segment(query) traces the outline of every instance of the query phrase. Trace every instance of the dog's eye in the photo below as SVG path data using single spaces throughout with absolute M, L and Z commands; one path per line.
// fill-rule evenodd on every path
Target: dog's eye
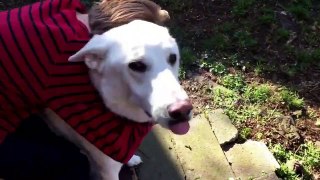
M 177 58 L 176 54 L 170 54 L 169 58 L 168 59 L 169 64 L 173 65 L 172 66 L 176 63 L 177 59 Z
M 143 73 L 144 72 L 148 69 L 147 68 L 146 64 L 142 63 L 144 62 L 139 61 L 135 61 L 135 62 L 128 63 L 130 64 L 128 65 L 130 69 L 132 69 L 134 71 Z

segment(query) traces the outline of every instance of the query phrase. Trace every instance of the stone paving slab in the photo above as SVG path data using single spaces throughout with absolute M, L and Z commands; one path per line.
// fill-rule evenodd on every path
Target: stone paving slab
M 217 133 L 213 131 L 208 120 L 203 115 L 199 115 L 192 120 L 190 124 L 191 128 L 189 133 L 181 136 L 175 135 L 170 131 L 155 125 L 152 131 L 143 142 L 138 153 L 142 158 L 144 163 L 137 168 L 137 173 L 140 180 L 217 180 L 238 179 L 245 180 L 251 179 L 260 180 L 274 180 L 278 179 L 274 171 L 280 166 L 264 143 L 249 140 L 243 144 L 229 144 L 229 149 L 225 148 L 223 151 L 216 137 Z M 213 111 L 216 113 L 215 118 L 226 118 L 221 111 Z M 223 128 L 219 132 L 222 136 L 228 129 Z
M 273 180 L 278 179 L 275 174 L 275 170 L 280 167 L 272 154 L 268 149 L 264 143 L 249 140 L 242 144 L 236 144 L 227 151 L 225 153 L 227 158 L 230 163 L 235 174 L 237 178 L 244 180 L 251 179 L 256 179 Z
M 174 148 L 171 138 L 171 132 L 168 131 L 156 125 L 151 132 L 147 135 L 139 149 L 138 155 L 140 155 L 144 163 L 137 168 L 137 173 L 140 180 L 184 180 L 184 173 L 176 154 Z
M 223 113 L 225 112 L 221 109 L 216 109 L 218 110 L 214 110 L 208 114 L 208 119 L 211 125 L 211 127 L 220 144 L 220 145 L 224 145 L 224 144 L 233 142 L 234 141 L 238 138 L 238 131 L 237 129 L 232 123 L 228 116 Z
M 198 116 L 192 120 L 190 124 L 190 132 L 186 135 L 181 136 L 172 134 L 170 131 L 157 126 L 153 130 L 151 134 L 147 137 L 140 148 L 140 154 L 142 157 L 144 162 L 138 170 L 138 175 L 140 180 L 178 180 L 182 179 L 191 180 L 199 179 L 208 180 L 213 180 L 217 179 L 221 180 L 235 177 L 216 138 L 213 133 L 207 120 L 202 116 Z
M 173 139 L 175 143 L 175 148 L 182 166 L 184 170 L 187 180 L 203 179 L 204 180 L 226 180 L 234 176 L 233 172 L 226 158 L 224 153 L 221 148 L 220 145 L 212 131 L 209 123 L 204 116 L 198 116 L 190 122 L 191 127 L 190 132 L 186 135 L 180 136 L 176 135 L 172 135 Z

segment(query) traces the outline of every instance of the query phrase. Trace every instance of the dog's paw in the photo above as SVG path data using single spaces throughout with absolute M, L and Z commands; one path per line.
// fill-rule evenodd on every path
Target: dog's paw
M 131 167 L 141 164 L 143 162 L 140 156 L 134 155 L 133 155 L 131 159 L 130 159 L 127 164 L 130 168 Z

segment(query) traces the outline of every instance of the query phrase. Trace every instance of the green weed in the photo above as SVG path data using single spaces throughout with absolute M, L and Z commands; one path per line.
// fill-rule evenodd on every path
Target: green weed
M 278 169 L 276 169 L 276 175 L 277 173 L 278 177 L 281 177 L 287 180 L 299 180 L 299 176 L 296 174 L 295 173 L 293 170 L 289 169 L 289 167 L 285 164 L 281 163 L 280 166 L 280 168 Z
M 308 20 L 310 17 L 310 8 L 312 5 L 311 1 L 309 0 L 297 0 L 289 6 L 288 10 L 299 20 Z
M 313 50 L 313 51 L 311 55 L 312 58 L 314 62 L 318 63 L 319 65 L 320 63 L 320 49 L 317 49 Z
M 246 86 L 246 84 L 243 76 L 238 74 L 232 75 L 234 74 L 229 74 L 221 78 L 221 84 L 227 88 L 233 90 L 237 91 L 238 92 L 243 92 Z
M 217 33 L 219 34 L 216 34 L 210 38 L 206 39 L 203 44 L 204 44 L 204 48 L 208 50 L 211 50 L 213 48 L 219 50 L 223 50 L 229 47 L 230 45 L 230 41 L 228 36 L 221 33 Z
M 235 92 L 222 86 L 218 86 L 213 89 L 213 99 L 215 106 L 228 109 L 233 108 L 234 104 L 239 100 L 240 96 Z
M 303 108 L 305 104 L 303 99 L 302 98 L 298 98 L 300 97 L 295 93 L 286 89 L 285 89 L 281 91 L 280 94 L 282 101 L 286 103 L 289 107 L 290 108 L 295 108 L 299 109 Z
M 295 57 L 297 64 L 296 66 L 297 70 L 304 70 L 309 67 L 313 65 L 317 65 L 320 66 L 320 49 L 317 49 L 313 50 L 297 50 L 294 55 L 295 55 Z
M 232 22 L 224 22 L 224 23 L 217 27 L 217 30 L 222 33 L 226 33 L 230 34 L 236 27 L 236 24 Z
M 240 138 L 240 139 L 245 140 L 249 139 L 252 133 L 252 129 L 247 127 L 242 129 L 241 130 L 239 134 Z
M 261 59 L 259 60 L 258 61 L 256 65 L 255 65 L 253 70 L 254 70 L 255 75 L 262 75 L 267 69 L 265 63 L 263 63 Z
M 301 153 L 298 154 L 299 158 L 300 159 L 302 160 L 304 165 L 305 165 L 307 170 L 311 171 L 311 170 L 316 168 L 320 168 L 320 149 L 315 146 L 314 143 L 310 142 L 306 142 L 308 143 L 302 145 L 301 148 Z
M 306 143 L 301 145 L 300 150 L 294 153 L 286 150 L 282 145 L 278 144 L 276 144 L 270 147 L 272 153 L 279 163 L 280 164 L 280 168 L 276 170 L 276 174 L 277 173 L 279 177 L 286 179 L 300 179 L 297 174 L 293 171 L 292 167 L 288 167 L 288 162 L 291 160 L 299 162 L 302 164 L 303 168 L 304 179 L 311 179 L 310 175 L 313 169 L 319 168 L 320 166 L 320 149 L 315 147 L 314 143 L 310 142 L 306 142 Z
M 226 73 L 227 69 L 224 64 L 223 64 L 220 62 L 215 62 L 211 63 L 208 61 L 204 61 L 204 60 L 200 63 L 200 67 L 207 70 L 212 73 L 218 75 L 222 75 Z
M 233 14 L 239 16 L 244 16 L 248 12 L 250 7 L 252 7 L 252 6 L 255 2 L 255 0 L 235 0 L 235 4 L 232 11 Z
M 180 53 L 181 55 L 181 64 L 184 66 L 189 66 L 195 63 L 195 62 L 197 58 L 193 51 L 189 48 L 185 48 L 187 47 L 183 48 L 182 48 Z
M 254 86 L 250 86 L 247 88 L 246 89 L 244 93 L 244 97 L 248 99 L 251 103 L 260 103 L 265 102 L 270 98 L 272 94 L 272 90 L 271 90 L 270 86 L 264 84 L 262 85 Z
M 271 9 L 265 8 L 261 10 L 262 12 L 262 16 L 259 17 L 259 22 L 262 24 L 268 25 L 276 23 L 275 14 L 273 10 Z
M 174 26 L 176 27 L 173 27 L 169 29 L 170 31 L 177 41 L 178 42 L 184 42 L 186 38 L 185 38 L 187 35 L 186 31 L 182 28 L 178 26 Z
M 277 41 L 287 41 L 289 39 L 290 35 L 290 31 L 286 30 L 288 29 L 282 28 L 280 28 L 276 30 L 275 39 Z
M 259 115 L 260 111 L 261 108 L 259 106 L 252 104 L 244 104 L 246 103 L 238 92 L 226 88 L 222 86 L 218 86 L 213 89 L 213 102 L 215 107 L 219 108 L 223 108 L 232 121 L 236 123 L 240 123 L 252 118 L 257 119 Z
M 181 56 L 181 65 L 179 71 L 179 78 L 184 79 L 186 78 L 186 73 L 187 69 L 191 66 L 196 62 L 197 58 L 191 49 L 187 48 L 182 48 L 180 52 Z
M 255 46 L 257 43 L 257 41 L 252 37 L 248 31 L 237 31 L 234 35 L 234 37 L 237 43 L 240 48 L 246 48 Z

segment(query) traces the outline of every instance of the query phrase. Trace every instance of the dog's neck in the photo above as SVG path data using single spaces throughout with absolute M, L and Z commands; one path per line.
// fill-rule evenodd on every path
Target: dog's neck
M 91 29 L 89 25 L 89 21 L 88 14 L 82 14 L 77 12 L 76 16 L 78 20 L 84 24 L 87 28 L 90 33 L 91 31 Z
M 129 97 L 125 97 L 126 93 L 127 87 L 123 87 L 124 82 L 119 79 L 115 81 L 113 77 L 110 75 L 106 76 L 106 77 L 96 71 L 89 71 L 92 83 L 99 92 L 105 104 L 110 110 L 116 114 L 120 115 L 129 119 L 133 121 L 142 123 L 147 122 L 153 122 L 153 119 L 142 109 L 137 105 L 131 102 Z M 114 89 L 118 89 L 115 92 Z M 115 74 L 113 73 L 111 72 L 111 74 Z

